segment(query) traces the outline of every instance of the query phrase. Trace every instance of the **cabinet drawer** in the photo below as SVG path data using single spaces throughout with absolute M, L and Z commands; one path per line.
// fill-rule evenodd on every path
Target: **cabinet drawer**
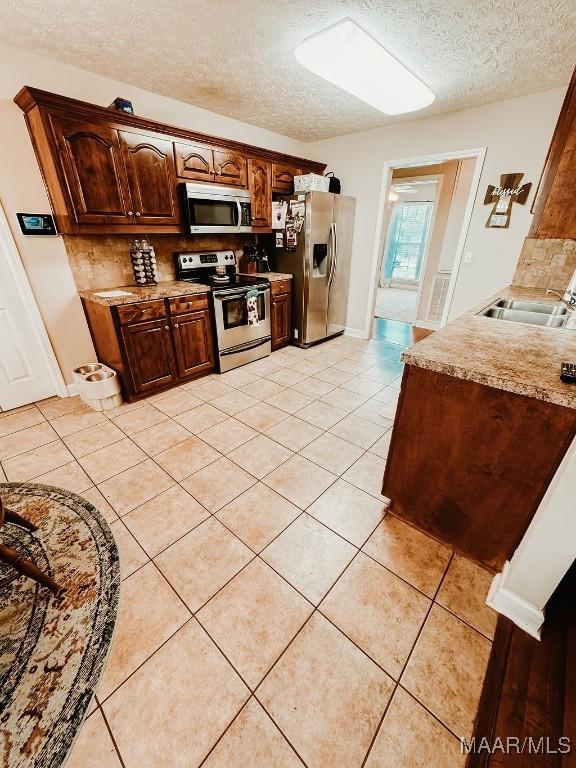
M 170 313 L 173 315 L 176 314 L 204 309 L 208 308 L 208 293 L 201 293 L 181 297 L 173 298 L 169 300 Z
M 121 324 L 125 324 L 135 322 L 160 318 L 166 316 L 166 308 L 163 300 L 153 300 L 144 302 L 125 305 L 117 307 L 118 315 Z
M 278 280 L 274 281 L 271 281 L 271 291 L 272 295 L 276 295 L 290 292 L 291 288 L 291 280 Z

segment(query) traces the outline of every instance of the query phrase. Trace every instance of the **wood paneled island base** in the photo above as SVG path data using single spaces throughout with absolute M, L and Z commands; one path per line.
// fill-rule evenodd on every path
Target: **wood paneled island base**
M 573 409 L 410 365 L 406 365 L 383 483 L 383 493 L 392 500 L 392 513 L 487 568 L 499 571 L 520 542 L 563 456 L 576 433 L 576 415 Z

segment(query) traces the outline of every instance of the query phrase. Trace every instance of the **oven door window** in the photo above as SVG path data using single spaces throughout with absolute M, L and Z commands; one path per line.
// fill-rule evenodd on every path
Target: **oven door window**
M 226 330 L 243 326 L 248 325 L 247 306 L 245 295 L 239 296 L 235 296 L 228 298 L 222 297 L 222 305 L 223 323 Z M 265 308 L 264 293 L 258 294 L 258 314 L 261 321 L 265 320 Z
M 203 227 L 221 226 L 238 227 L 238 208 L 236 201 L 228 200 L 207 200 L 199 198 L 189 198 L 188 202 L 190 215 L 190 221 L 191 225 Z

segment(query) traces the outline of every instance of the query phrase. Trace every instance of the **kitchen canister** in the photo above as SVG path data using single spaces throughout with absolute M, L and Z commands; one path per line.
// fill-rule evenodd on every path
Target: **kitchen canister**
M 153 246 L 146 239 L 141 240 L 134 240 L 130 245 L 130 256 L 133 268 L 134 278 L 137 285 L 153 285 L 158 283 L 158 277 L 156 257 Z

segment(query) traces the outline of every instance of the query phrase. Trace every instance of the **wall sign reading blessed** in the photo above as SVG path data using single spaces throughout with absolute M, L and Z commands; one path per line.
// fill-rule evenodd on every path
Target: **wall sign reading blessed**
M 532 184 L 531 182 L 520 185 L 520 183 L 523 177 L 523 173 L 501 174 L 499 186 L 489 185 L 484 200 L 484 204 L 492 204 L 493 206 L 487 221 L 486 227 L 490 227 L 505 228 L 509 227 L 513 203 L 525 204 L 527 200 Z

